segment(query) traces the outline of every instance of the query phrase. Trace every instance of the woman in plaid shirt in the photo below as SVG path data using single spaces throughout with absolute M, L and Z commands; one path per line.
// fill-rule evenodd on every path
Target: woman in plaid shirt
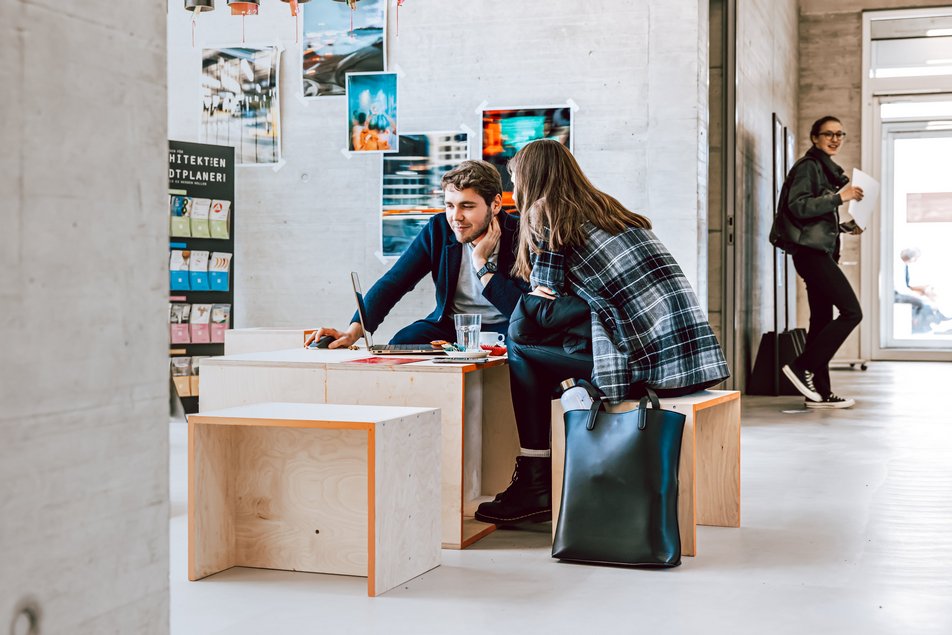
M 500 525 L 551 519 L 550 400 L 559 383 L 568 378 L 589 378 L 612 403 L 641 397 L 647 384 L 663 398 L 685 395 L 714 386 L 729 377 L 726 360 L 691 287 L 675 260 L 651 230 L 650 220 L 624 208 L 616 199 L 594 188 L 567 148 L 557 141 L 539 140 L 526 145 L 509 163 L 517 206 L 523 212 L 514 275 L 530 281 L 534 295 L 553 300 L 562 295 L 574 295 L 585 301 L 591 309 L 592 341 L 590 350 L 568 352 L 561 346 L 522 345 L 509 341 L 510 379 L 515 413 L 521 448 L 511 485 L 491 502 L 481 504 L 476 513 L 477 519 Z

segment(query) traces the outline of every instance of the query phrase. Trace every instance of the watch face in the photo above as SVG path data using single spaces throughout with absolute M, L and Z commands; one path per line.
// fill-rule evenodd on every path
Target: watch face
M 497 265 L 495 262 L 489 261 L 485 264 L 486 271 L 490 272 L 496 272 L 497 270 Z

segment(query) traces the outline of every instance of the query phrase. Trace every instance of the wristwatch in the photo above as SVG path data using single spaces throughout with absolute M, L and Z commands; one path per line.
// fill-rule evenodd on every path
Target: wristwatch
M 492 261 L 488 261 L 476 272 L 477 278 L 481 279 L 485 275 L 488 273 L 495 273 L 497 270 L 497 264 Z

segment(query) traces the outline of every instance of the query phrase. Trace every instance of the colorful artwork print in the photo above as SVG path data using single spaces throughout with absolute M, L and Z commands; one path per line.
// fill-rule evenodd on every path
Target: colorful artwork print
M 252 48 L 235 48 L 207 49 L 203 50 L 203 94 L 200 142 L 235 147 L 235 160 L 237 164 L 274 164 L 280 161 L 279 89 L 278 85 L 280 53 L 276 47 Z
M 348 105 L 348 149 L 352 152 L 396 152 L 398 148 L 397 117 L 397 73 L 348 73 L 346 78 Z
M 444 174 L 458 166 L 461 162 L 469 158 L 469 139 L 467 133 L 450 131 L 400 134 L 398 153 L 383 155 L 382 212 L 382 254 L 386 257 L 396 257 L 401 255 L 434 214 L 444 213 L 444 199 L 441 181 Z
M 305 97 L 344 96 L 346 87 L 345 80 L 347 72 L 381 72 L 385 70 L 386 0 L 359 0 L 352 10 L 349 2 L 338 0 L 313 0 L 300 6 L 303 13 L 303 42 L 302 65 L 303 93 Z
M 506 167 L 507 162 L 524 146 L 532 141 L 545 138 L 557 140 L 570 149 L 572 148 L 571 123 L 571 108 L 567 106 L 498 109 L 484 110 L 482 114 L 482 158 L 496 166 L 503 180 L 503 208 L 512 211 L 515 207 L 512 195 L 512 183 Z

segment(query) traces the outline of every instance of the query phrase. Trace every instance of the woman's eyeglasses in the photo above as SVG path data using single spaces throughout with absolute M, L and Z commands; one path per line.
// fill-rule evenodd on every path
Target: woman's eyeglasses
M 847 133 L 842 131 L 832 132 L 834 131 L 824 131 L 819 133 L 819 136 L 824 137 L 830 140 L 834 139 L 840 140 L 844 139 L 847 135 Z

